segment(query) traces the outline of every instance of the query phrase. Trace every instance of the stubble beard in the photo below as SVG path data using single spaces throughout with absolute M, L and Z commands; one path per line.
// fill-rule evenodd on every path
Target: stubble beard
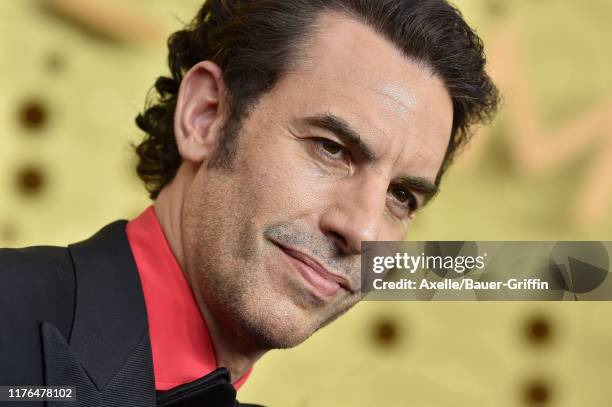
M 255 225 L 221 225 L 222 219 L 204 219 L 192 215 L 191 220 L 198 223 L 189 225 L 191 232 L 185 234 L 185 242 L 190 249 L 186 251 L 187 274 L 200 307 L 204 306 L 224 332 L 224 336 L 230 334 L 231 340 L 246 348 L 262 350 L 291 348 L 302 342 L 318 328 L 311 328 L 312 320 L 307 319 L 301 324 L 299 320 L 303 318 L 300 310 L 287 295 L 282 295 L 272 286 L 265 284 L 270 270 L 263 270 L 261 247 L 257 247 Z M 229 235 L 234 237 L 231 243 L 222 240 L 224 236 L 216 234 L 214 230 L 232 230 Z

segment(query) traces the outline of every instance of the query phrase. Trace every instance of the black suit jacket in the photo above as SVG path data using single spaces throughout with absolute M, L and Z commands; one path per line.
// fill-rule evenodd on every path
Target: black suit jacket
M 64 248 L 44 246 L 15 249 L 0 249 L 0 386 L 76 386 L 76 402 L 46 402 L 48 406 L 196 406 L 238 406 L 227 369 L 221 368 L 198 380 L 166 392 L 155 392 L 152 361 L 145 304 L 138 273 L 125 231 L 126 221 L 118 221 L 108 225 L 89 239 Z M 43 406 L 45 402 L 35 401 L 18 405 Z

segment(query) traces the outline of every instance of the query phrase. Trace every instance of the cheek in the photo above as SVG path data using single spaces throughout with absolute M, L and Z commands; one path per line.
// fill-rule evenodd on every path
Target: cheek
M 286 220 L 301 216 L 316 207 L 324 192 L 325 182 L 326 177 L 321 175 L 321 169 L 304 152 L 286 145 L 291 143 L 284 140 L 258 157 L 247 158 L 241 167 L 243 181 L 241 189 L 250 208 L 253 215 L 259 217 L 264 217 L 266 222 L 271 219 Z

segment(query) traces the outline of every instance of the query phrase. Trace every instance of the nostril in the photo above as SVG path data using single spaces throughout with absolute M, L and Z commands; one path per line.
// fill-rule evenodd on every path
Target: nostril
M 338 250 L 339 251 L 343 253 L 347 253 L 350 252 L 350 248 L 348 243 L 346 239 L 339 233 L 332 231 L 328 231 L 325 235 L 333 241 L 335 246 Z

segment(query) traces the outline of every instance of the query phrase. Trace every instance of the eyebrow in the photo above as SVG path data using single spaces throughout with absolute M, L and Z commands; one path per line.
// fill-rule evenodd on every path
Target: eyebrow
M 310 125 L 334 133 L 343 142 L 354 149 L 356 149 L 368 164 L 373 164 L 380 160 L 373 149 L 363 140 L 358 131 L 353 128 L 347 121 L 331 113 L 325 113 L 305 118 L 305 122 Z M 423 177 L 404 175 L 399 178 L 399 183 L 419 192 L 424 196 L 423 206 L 435 196 L 439 191 L 438 185 Z

